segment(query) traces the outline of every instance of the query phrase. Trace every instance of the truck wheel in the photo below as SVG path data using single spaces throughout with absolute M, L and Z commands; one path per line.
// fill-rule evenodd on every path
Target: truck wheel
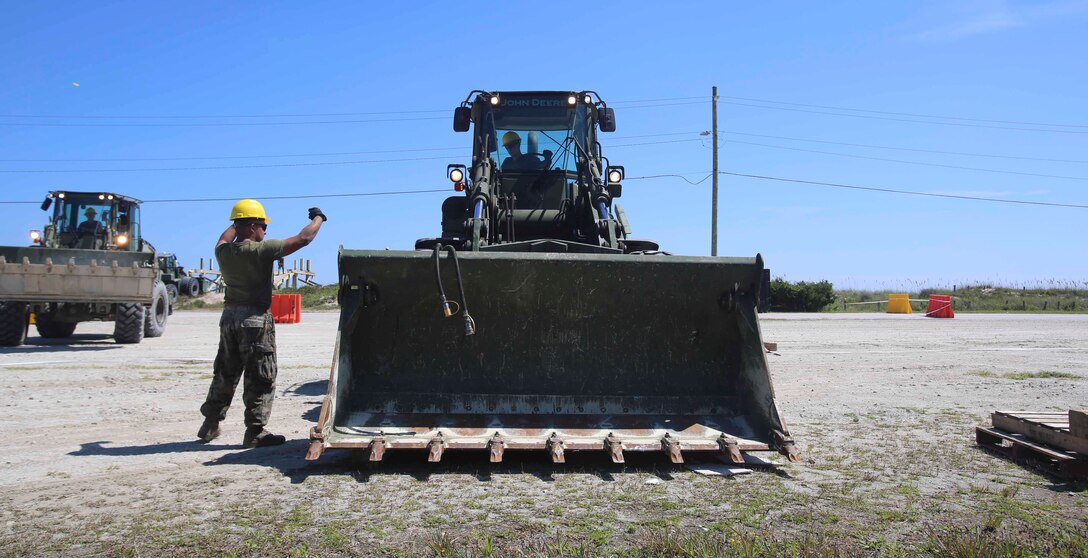
M 153 300 L 146 314 L 144 332 L 144 337 L 153 338 L 162 336 L 165 330 L 167 321 L 170 311 L 169 295 L 164 284 L 160 282 L 156 282 L 153 291 Z
M 116 314 L 114 337 L 116 343 L 123 344 L 131 344 L 138 343 L 144 338 L 145 318 L 145 307 L 141 304 L 130 303 L 126 304 L 118 304 Z
M 182 295 L 189 296 L 198 296 L 199 292 L 199 287 L 194 279 L 190 277 L 182 277 L 179 283 L 179 288 Z
M 38 316 L 36 319 L 36 327 L 39 334 L 42 338 L 66 338 L 72 336 L 77 324 L 74 322 L 64 322 L 56 321 Z
M 0 302 L 0 346 L 19 346 L 25 342 L 27 326 L 27 308 L 26 304 L 17 302 Z

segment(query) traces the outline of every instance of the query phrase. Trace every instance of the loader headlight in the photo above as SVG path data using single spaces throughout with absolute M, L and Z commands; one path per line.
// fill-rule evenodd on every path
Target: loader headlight
M 60 199 L 65 199 L 65 194 L 63 193 L 59 193 L 57 197 Z
M 494 106 L 498 105 L 500 101 L 499 97 L 496 95 L 494 95 L 490 97 L 490 104 Z
M 624 175 L 624 171 L 623 167 L 617 167 L 609 167 L 606 174 L 608 183 L 619 183 L 623 181 Z
M 592 102 L 592 99 L 590 95 L 586 94 L 584 97 L 584 103 L 588 105 L 594 104 Z
M 450 180 L 455 183 L 462 182 L 464 178 L 464 172 L 459 168 L 455 168 L 450 171 L 449 176 Z
M 127 236 L 123 234 L 119 234 L 116 238 L 116 244 L 119 246 L 126 246 L 128 243 L 128 238 Z
M 570 95 L 567 100 L 569 105 L 574 105 L 577 103 L 577 99 L 575 95 Z
M 31 230 L 29 234 L 30 236 L 31 242 L 36 243 L 40 243 L 41 239 L 41 235 L 40 231 L 36 230 Z
M 99 200 L 105 200 L 105 196 L 104 194 L 100 194 L 98 197 Z

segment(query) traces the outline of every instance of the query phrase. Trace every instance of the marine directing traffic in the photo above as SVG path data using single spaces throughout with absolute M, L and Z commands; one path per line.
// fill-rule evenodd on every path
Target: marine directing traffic
M 200 410 L 205 419 L 196 436 L 202 441 L 209 442 L 221 435 L 220 424 L 225 418 L 239 380 L 244 378 L 243 391 L 245 433 L 242 444 L 248 448 L 279 445 L 285 442 L 284 436 L 271 433 L 266 429 L 271 413 L 277 374 L 276 346 L 274 324 L 271 312 L 273 266 L 275 261 L 296 252 L 314 239 L 327 218 L 319 208 L 310 208 L 308 215 L 310 222 L 296 235 L 286 239 L 265 239 L 269 220 L 262 205 L 254 199 L 242 199 L 234 205 L 230 217 L 232 223 L 219 238 L 215 250 L 225 288 L 224 307 L 220 322 L 220 339 L 211 383 L 206 400 Z

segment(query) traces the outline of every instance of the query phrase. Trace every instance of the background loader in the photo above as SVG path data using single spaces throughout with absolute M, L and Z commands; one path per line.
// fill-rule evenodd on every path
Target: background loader
M 656 242 L 631 238 L 631 225 L 616 199 L 622 195 L 623 168 L 607 163 L 597 133 L 615 131 L 615 113 L 593 92 L 472 92 L 454 113 L 454 130 L 473 133 L 471 164 L 449 164 L 447 175 L 459 193 L 442 203 L 441 237 L 417 240 L 415 251 L 340 250 L 339 259 L 341 317 L 328 393 L 312 435 L 307 459 L 317 459 L 325 448 L 362 448 L 374 462 L 393 450 L 423 450 L 431 461 L 439 461 L 446 450 L 486 450 L 494 463 L 508 450 L 542 450 L 561 463 L 568 451 L 603 450 L 620 463 L 627 451 L 663 451 L 676 463 L 688 452 L 719 452 L 738 464 L 746 451 L 776 450 L 796 460 L 797 452 L 776 406 L 756 311 L 763 270 L 762 258 L 676 257 L 660 251 Z
M 31 246 L 0 246 L 0 346 L 17 346 L 25 341 L 32 313 L 38 334 L 46 338 L 65 338 L 71 336 L 80 321 L 115 321 L 114 338 L 117 343 L 138 343 L 145 337 L 158 337 L 164 333 L 171 306 L 168 291 L 160 277 L 154 247 L 142 237 L 139 200 L 110 192 L 52 191 L 40 208 L 53 213 L 43 229 L 30 231 Z

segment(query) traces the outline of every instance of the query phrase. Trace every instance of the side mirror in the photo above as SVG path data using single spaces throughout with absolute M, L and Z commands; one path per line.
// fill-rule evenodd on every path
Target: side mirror
M 614 109 L 606 107 L 599 111 L 598 121 L 599 127 L 602 132 L 615 132 L 616 128 Z
M 41 210 L 46 211 L 44 210 L 48 210 L 51 205 L 53 201 L 53 200 L 52 196 L 50 196 L 46 198 L 45 199 L 41 205 Z
M 469 107 L 462 106 L 455 108 L 453 128 L 455 132 L 466 132 L 469 130 L 471 121 L 471 108 Z

